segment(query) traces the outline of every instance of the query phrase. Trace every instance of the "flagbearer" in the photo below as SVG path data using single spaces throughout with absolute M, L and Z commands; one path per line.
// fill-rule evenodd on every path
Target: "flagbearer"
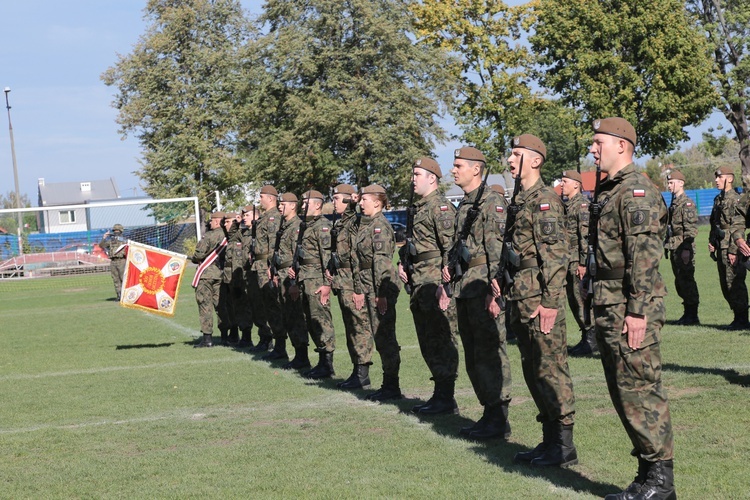
M 192 285 L 195 289 L 196 299 L 199 309 L 199 316 L 203 338 L 195 347 L 212 347 L 213 315 L 215 310 L 218 316 L 218 324 L 220 331 L 224 326 L 226 319 L 219 308 L 219 301 L 222 278 L 222 270 L 224 263 L 224 254 L 227 242 L 222 226 L 222 221 L 225 215 L 223 212 L 213 212 L 210 219 L 210 229 L 197 244 L 194 254 L 190 260 L 199 265 Z
M 122 285 L 127 259 L 127 241 L 123 236 L 124 227 L 120 224 L 114 224 L 111 234 L 108 230 L 99 245 L 107 254 L 110 259 L 110 270 L 116 292 L 117 300 L 120 301 Z

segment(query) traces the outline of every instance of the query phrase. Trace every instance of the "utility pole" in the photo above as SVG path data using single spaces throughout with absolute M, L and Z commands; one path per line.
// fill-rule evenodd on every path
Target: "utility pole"
M 22 209 L 19 187 L 18 173 L 14 142 L 14 137 L 10 111 L 11 107 L 9 104 L 9 94 L 11 90 L 10 87 L 5 87 L 4 89 L 9 126 L 10 142 L 15 186 L 16 208 Z M 23 254 L 22 234 L 23 222 L 23 215 L 20 211 L 17 213 L 18 221 L 17 235 L 18 241 L 18 248 L 19 256 Z

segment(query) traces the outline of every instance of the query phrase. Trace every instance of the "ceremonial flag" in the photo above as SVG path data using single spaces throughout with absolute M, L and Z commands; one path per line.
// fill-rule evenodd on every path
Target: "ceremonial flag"
M 163 315 L 170 316 L 174 315 L 180 283 L 186 266 L 186 256 L 129 240 L 127 260 L 120 302 L 122 306 L 139 309 Z

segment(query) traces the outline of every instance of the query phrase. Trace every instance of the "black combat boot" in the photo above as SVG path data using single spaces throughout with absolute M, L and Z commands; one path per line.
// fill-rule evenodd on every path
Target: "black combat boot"
M 674 322 L 675 325 L 681 325 L 685 324 L 686 319 L 690 316 L 688 311 L 689 307 L 688 305 L 683 303 L 683 314 L 680 318 L 675 321 Z
M 263 360 L 273 361 L 278 360 L 288 360 L 288 355 L 286 351 L 286 339 L 277 340 L 276 344 L 273 350 L 267 354 L 262 357 Z
M 565 425 L 558 421 L 553 423 L 553 433 L 544 453 L 540 456 L 531 460 L 531 465 L 536 466 L 557 466 L 564 468 L 578 464 L 577 453 L 573 440 L 573 424 Z
M 304 374 L 304 378 L 314 379 L 316 380 L 330 378 L 335 374 L 333 366 L 333 352 L 319 351 L 319 363 L 315 368 Z
M 488 406 L 484 405 L 484 411 L 482 417 L 478 421 L 473 424 L 469 426 L 461 427 L 459 430 L 459 434 L 463 436 L 468 437 L 472 432 L 477 431 L 484 428 L 488 423 L 491 417 L 490 411 Z
M 228 345 L 228 334 L 229 330 L 226 328 L 221 328 L 220 331 L 220 345 Z
M 641 489 L 647 478 L 651 463 L 639 457 L 638 460 L 638 470 L 637 475 L 629 486 L 621 492 L 616 494 L 610 494 L 605 497 L 605 500 L 632 500 L 639 497 Z
M 693 304 L 686 307 L 686 317 L 682 324 L 685 325 L 697 325 L 701 323 L 698 316 L 698 304 Z
M 351 378 L 336 385 L 343 389 L 369 389 L 371 384 L 369 376 L 369 365 L 365 364 L 355 365 Z
M 596 340 L 594 327 L 591 327 L 583 333 L 581 341 L 575 346 L 568 349 L 568 354 L 573 357 L 581 357 L 599 353 L 599 349 Z
M 248 328 L 242 330 L 242 335 L 240 340 L 237 346 L 239 348 L 252 348 L 253 344 L 251 334 L 252 330 L 249 326 Z
M 544 455 L 549 444 L 552 440 L 552 437 L 554 433 L 554 428 L 555 422 L 542 422 L 543 440 L 533 449 L 529 451 L 516 453 L 513 459 L 514 463 L 529 463 L 533 460 Z
M 436 381 L 432 396 L 425 402 L 418 404 L 413 406 L 411 411 L 414 413 L 419 413 L 419 410 L 434 403 L 435 400 L 438 396 L 439 385 Z
M 473 439 L 483 440 L 497 438 L 508 439 L 511 435 L 511 430 L 508 418 L 508 403 L 504 402 L 496 405 L 485 407 L 485 412 L 489 412 L 489 417 L 483 426 L 470 432 L 468 436 Z
M 439 383 L 436 381 L 436 386 L 435 393 L 432 399 L 415 411 L 415 413 L 422 415 L 459 414 L 457 403 L 454 397 L 455 389 L 455 380 L 446 380 Z
M 398 376 L 386 375 L 384 374 L 382 387 L 364 398 L 371 401 L 380 401 L 402 399 L 403 396 L 400 390 L 399 380 Z
M 239 343 L 239 327 L 237 326 L 232 326 L 230 329 L 227 341 L 228 345 L 235 346 Z
M 282 366 L 283 369 L 291 370 L 292 369 L 301 370 L 310 368 L 311 365 L 309 360 L 308 353 L 307 345 L 302 346 L 295 346 L 295 355 L 293 359 L 287 363 Z
M 260 337 L 258 344 L 250 348 L 250 352 L 261 352 L 265 353 L 266 352 L 273 347 L 272 337 Z
M 211 347 L 213 346 L 212 339 L 212 334 L 203 334 L 203 337 L 201 341 L 193 347 L 198 348 Z
M 743 330 L 750 329 L 750 324 L 748 321 L 748 312 L 747 308 L 740 308 L 734 310 L 734 319 L 727 328 L 729 330 Z

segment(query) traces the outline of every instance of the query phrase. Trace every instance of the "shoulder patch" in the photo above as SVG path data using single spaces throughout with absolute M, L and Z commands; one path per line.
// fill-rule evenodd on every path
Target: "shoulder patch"
M 645 197 L 645 190 L 643 189 L 634 189 L 633 192 L 633 196 L 636 197 Z
M 380 227 L 375 227 L 374 230 L 374 234 L 380 234 L 382 230 L 381 229 Z
M 693 206 L 693 203 L 692 202 L 688 202 L 687 201 L 686 206 L 689 207 Z
M 545 211 L 550 210 L 550 204 L 548 203 L 541 203 L 539 206 L 540 211 Z
M 586 209 L 588 206 L 588 204 L 586 203 L 582 203 L 581 206 L 582 209 Z
M 440 211 L 444 212 L 448 210 L 448 206 L 446 205 L 441 205 L 440 207 Z
M 275 217 L 269 217 L 269 221 L 271 222 L 275 221 Z
M 496 212 L 501 213 L 505 212 L 504 211 L 504 207 L 500 205 L 496 205 L 496 209 L 495 207 Z
M 329 231 L 329 227 L 327 226 L 323 226 L 322 228 L 322 232 L 327 232 Z

